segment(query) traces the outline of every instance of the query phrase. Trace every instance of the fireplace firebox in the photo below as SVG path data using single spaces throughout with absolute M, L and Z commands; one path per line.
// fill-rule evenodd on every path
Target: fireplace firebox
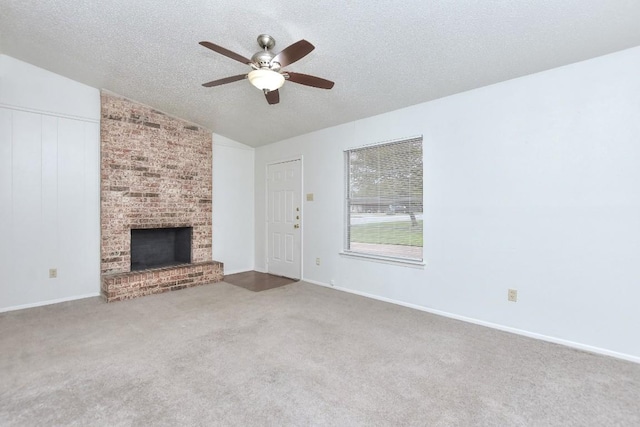
M 192 227 L 181 227 L 178 228 L 131 229 L 131 271 L 136 271 L 191 263 L 191 251 Z

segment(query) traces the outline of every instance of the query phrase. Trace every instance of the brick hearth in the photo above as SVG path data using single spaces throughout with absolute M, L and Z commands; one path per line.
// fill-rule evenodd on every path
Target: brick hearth
M 223 277 L 223 265 L 212 260 L 212 156 L 211 133 L 197 125 L 168 116 L 151 108 L 104 91 L 101 95 L 102 118 L 101 123 L 101 252 L 102 294 L 108 302 L 220 281 Z M 166 228 L 170 227 L 193 227 L 191 260 L 193 264 L 134 272 L 130 272 L 130 228 Z
M 214 261 L 175 267 L 171 267 L 125 273 L 103 275 L 103 295 L 109 302 L 181 289 L 194 286 L 220 281 L 223 274 L 222 264 Z

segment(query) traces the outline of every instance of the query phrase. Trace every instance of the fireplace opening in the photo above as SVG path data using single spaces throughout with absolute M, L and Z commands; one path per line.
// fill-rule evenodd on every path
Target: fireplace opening
M 131 229 L 131 271 L 136 271 L 191 263 L 191 249 L 192 227 L 182 227 L 179 228 Z

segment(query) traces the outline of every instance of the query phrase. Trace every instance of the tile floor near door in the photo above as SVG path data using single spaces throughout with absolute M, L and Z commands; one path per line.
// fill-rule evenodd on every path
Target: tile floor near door
M 275 288 L 297 282 L 297 280 L 255 271 L 249 271 L 230 275 L 226 275 L 223 280 L 228 283 L 234 285 L 256 292 L 262 291 Z

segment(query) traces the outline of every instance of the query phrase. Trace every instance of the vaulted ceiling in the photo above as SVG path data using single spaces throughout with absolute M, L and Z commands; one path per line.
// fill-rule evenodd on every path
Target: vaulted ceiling
M 235 0 L 186 0 L 182 1 L 124 0 L 96 1 L 62 0 L 0 0 L 0 52 L 97 88 L 104 88 L 199 124 L 229 138 L 255 147 L 324 128 L 464 91 L 640 45 L 640 0 L 455 0 L 325 0 L 239 2 Z M 337 82 L 331 91 L 286 82 L 280 93 L 280 104 L 268 105 L 262 93 L 244 80 L 213 88 L 202 88 L 201 83 L 249 71 L 249 67 L 198 45 L 205 39 L 248 57 L 259 50 L 256 39 L 263 32 L 276 38 L 275 53 L 303 38 L 317 46 L 313 52 L 286 69 L 325 78 Z

